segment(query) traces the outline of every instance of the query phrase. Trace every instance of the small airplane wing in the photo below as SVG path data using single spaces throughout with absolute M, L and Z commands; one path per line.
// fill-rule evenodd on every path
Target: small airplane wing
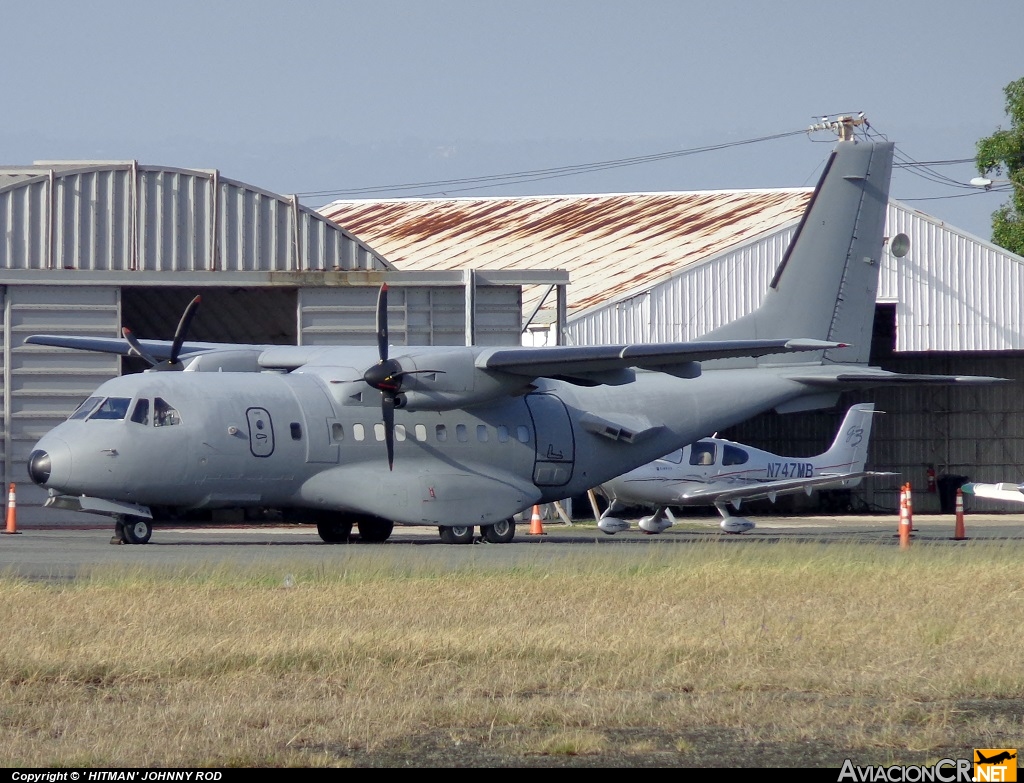
M 991 499 L 1024 503 L 1024 484 L 1017 484 L 1009 482 L 991 484 L 981 483 L 966 483 L 961 488 L 962 494 Z
M 681 496 L 684 502 L 732 503 L 736 506 L 743 501 L 768 498 L 774 502 L 776 496 L 796 493 L 822 487 L 838 485 L 846 481 L 870 477 L 898 475 L 890 472 L 861 471 L 844 473 L 822 474 L 806 478 L 795 478 L 745 484 L 725 489 L 718 488 L 696 489 L 685 492 Z

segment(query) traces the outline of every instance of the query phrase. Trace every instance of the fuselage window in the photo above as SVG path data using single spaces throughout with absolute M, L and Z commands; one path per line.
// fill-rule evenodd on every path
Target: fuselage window
M 401 424 L 397 424 L 394 429 L 394 433 L 396 441 L 400 442 L 406 440 L 407 434 L 406 430 L 405 425 Z
M 157 397 L 154 401 L 154 408 L 155 426 L 159 427 L 164 426 L 173 426 L 181 423 L 181 419 L 178 411 L 167 403 L 161 398 Z
M 715 445 L 710 442 L 699 442 L 692 445 L 689 463 L 691 465 L 697 465 L 706 466 L 714 464 L 715 456 Z
M 293 421 L 290 425 L 290 430 L 292 439 L 297 441 L 302 439 L 302 429 L 301 424 Z
M 352 430 L 354 439 L 360 442 L 364 440 L 365 436 L 365 432 L 364 425 L 360 423 L 352 424 Z
M 456 432 L 457 438 L 459 442 L 466 442 L 468 439 L 468 433 L 466 425 L 462 424 L 458 424 L 456 427 Z
M 489 436 L 488 429 L 486 425 L 477 425 L 477 437 L 478 441 L 482 442 L 486 442 L 489 440 Z
M 520 442 L 525 443 L 529 443 L 530 441 L 529 429 L 524 425 L 518 425 L 516 429 L 517 438 Z
M 141 398 L 137 402 L 131 416 L 131 421 L 145 426 L 149 426 L 149 420 L 150 404 L 149 400 L 145 398 Z
M 415 424 L 415 434 L 416 440 L 421 442 L 425 442 L 427 438 L 427 431 L 425 425 L 421 424 Z
M 747 452 L 737 447 L 729 445 L 724 445 L 722 465 L 739 465 L 744 464 L 748 461 L 749 457 Z
M 130 402 L 130 398 L 121 398 L 109 397 L 91 414 L 90 419 L 123 420 L 127 413 Z
M 378 442 L 382 442 L 385 437 L 385 428 L 383 423 L 374 423 L 374 433 L 375 437 Z
M 507 426 L 503 425 L 499 425 L 497 428 L 497 437 L 498 441 L 503 443 L 509 441 L 509 431 Z
M 447 432 L 446 425 L 442 424 L 437 424 L 435 430 L 436 438 L 438 442 L 443 442 L 447 441 Z
M 336 422 L 332 424 L 331 433 L 332 431 L 332 439 L 337 442 L 344 441 L 344 428 L 342 424 Z
M 90 413 L 103 401 L 102 397 L 97 396 L 87 398 L 72 414 L 68 419 L 75 420 L 86 419 Z

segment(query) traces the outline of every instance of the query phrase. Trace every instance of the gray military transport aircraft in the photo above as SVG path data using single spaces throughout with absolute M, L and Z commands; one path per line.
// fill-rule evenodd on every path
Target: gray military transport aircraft
M 392 351 L 387 342 L 387 287 L 381 287 L 377 311 L 378 347 L 272 346 L 187 342 L 185 336 L 194 306 L 187 310 L 173 341 L 55 336 L 31 336 L 27 343 L 141 356 L 157 369 L 104 382 L 68 419 L 38 441 L 27 462 L 30 478 L 50 491 L 46 505 L 108 515 L 115 520 L 115 541 L 147 543 L 154 524 L 207 508 L 260 508 L 280 510 L 286 519 L 316 520 L 323 541 L 347 542 L 355 525 L 363 541 L 385 542 L 396 524 L 437 526 L 444 543 L 469 543 L 477 526 L 486 542 L 505 543 L 515 536 L 514 515 L 536 504 L 571 497 L 683 446 L 767 410 L 792 411 L 832 406 L 842 389 L 903 383 L 989 382 L 996 379 L 896 374 L 867 366 L 894 145 L 841 140 L 830 157 L 811 202 L 758 310 L 691 343 L 536 348 L 406 347 Z

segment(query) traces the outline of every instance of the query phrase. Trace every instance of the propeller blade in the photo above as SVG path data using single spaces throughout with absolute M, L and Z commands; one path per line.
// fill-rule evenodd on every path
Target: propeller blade
M 143 348 L 134 334 L 128 327 L 122 327 L 122 334 L 135 354 L 146 361 L 152 366 L 156 366 L 159 362 L 149 353 Z
M 394 425 L 395 395 L 387 393 L 382 394 L 382 411 L 389 470 L 393 470 L 394 458 Z
M 182 346 L 187 335 L 188 330 L 201 301 L 201 296 L 197 295 L 190 302 L 183 313 L 175 333 L 172 345 L 170 358 L 169 360 L 171 364 L 176 364 Z
M 382 363 L 388 361 L 388 328 L 387 321 L 388 287 L 386 283 L 381 286 L 379 293 L 376 312 L 376 330 L 377 334 L 379 358 Z

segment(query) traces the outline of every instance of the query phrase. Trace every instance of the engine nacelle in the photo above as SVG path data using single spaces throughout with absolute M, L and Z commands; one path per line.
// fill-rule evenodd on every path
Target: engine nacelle
M 610 517 L 602 517 L 598 522 L 598 529 L 609 535 L 628 530 L 630 526 L 629 522 L 620 518 Z
M 659 534 L 672 525 L 672 522 L 664 515 L 659 516 L 655 515 L 640 518 L 638 525 L 640 529 L 649 534 Z
M 731 516 L 724 518 L 720 524 L 721 529 L 726 533 L 735 534 L 743 533 L 754 529 L 756 526 L 754 522 L 748 519 L 740 517 Z

